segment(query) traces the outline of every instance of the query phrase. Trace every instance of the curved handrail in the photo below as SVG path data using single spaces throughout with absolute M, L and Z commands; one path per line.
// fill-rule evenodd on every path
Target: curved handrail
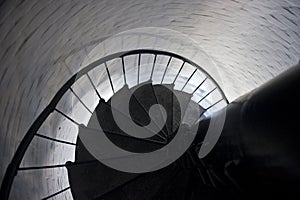
M 18 169 L 27 150 L 31 142 L 39 129 L 47 118 L 55 109 L 58 103 L 66 92 L 78 79 L 96 67 L 106 62 L 115 58 L 123 58 L 126 56 L 138 54 L 149 54 L 170 56 L 181 60 L 192 65 L 203 72 L 218 88 L 223 98 L 228 105 L 228 101 L 224 93 L 221 89 L 219 85 L 204 69 L 192 61 L 186 58 L 174 53 L 165 51 L 149 49 L 137 49 L 135 50 L 127 51 L 115 53 L 99 59 L 100 60 L 95 61 L 82 69 L 71 77 L 59 90 L 56 94 L 52 99 L 48 105 L 41 113 L 34 122 L 28 130 L 18 147 L 10 163 L 7 168 L 6 172 L 4 176 L 0 190 L 0 199 L 5 200 L 9 199 L 10 192 L 14 179 L 17 174 Z

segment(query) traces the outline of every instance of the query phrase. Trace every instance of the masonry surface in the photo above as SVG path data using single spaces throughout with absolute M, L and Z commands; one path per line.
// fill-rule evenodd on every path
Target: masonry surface
M 283 71 L 299 62 L 300 54 L 300 0 L 253 1 L 233 0 L 198 1 L 194 0 L 183 1 L 169 0 L 165 1 L 147 0 L 119 0 L 87 1 L 71 0 L 62 1 L 56 0 L 48 1 L 44 0 L 0 1 L 0 57 L 1 63 L 0 74 L 0 183 L 7 167 L 25 133 L 39 114 L 47 105 L 57 91 L 80 67 L 81 62 L 94 45 L 114 34 L 134 28 L 145 27 L 162 27 L 171 29 L 184 33 L 197 42 L 208 55 L 212 57 L 219 67 L 219 71 L 224 82 L 224 91 L 230 101 L 266 82 Z M 60 190 L 67 186 L 66 171 L 62 169 L 51 169 L 44 173 L 40 172 L 37 176 L 36 186 L 30 186 L 34 191 L 40 187 L 36 197 L 40 198 L 47 194 Z M 29 164 L 37 164 L 43 156 L 43 164 L 52 163 L 58 163 L 64 159 L 60 153 L 62 148 L 52 144 L 45 144 L 44 149 L 38 146 L 39 141 L 33 141 L 37 144 L 28 152 Z M 27 190 L 22 190 L 16 185 L 14 189 L 21 192 L 12 198 L 20 198 L 25 195 L 32 195 Z M 54 131 L 66 138 L 71 128 Z M 39 179 L 47 179 L 47 184 L 39 185 Z M 71 198 L 70 194 L 65 192 L 66 198 Z M 41 153 L 35 153 L 40 148 Z M 24 184 L 24 179 L 19 182 Z

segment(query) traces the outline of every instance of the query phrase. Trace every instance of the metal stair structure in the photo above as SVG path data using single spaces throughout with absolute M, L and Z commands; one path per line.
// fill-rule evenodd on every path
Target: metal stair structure
M 78 127 L 82 124 L 86 125 L 90 116 L 96 112 L 100 124 L 108 138 L 117 145 L 130 151 L 147 152 L 157 149 L 166 144 L 174 137 L 179 124 L 184 123 L 187 132 L 202 119 L 214 112 L 226 106 L 228 102 L 222 90 L 215 80 L 202 68 L 192 61 L 173 53 L 164 51 L 148 49 L 140 49 L 116 53 L 100 59 L 85 67 L 71 77 L 60 89 L 49 104 L 34 122 L 21 142 L 6 172 L 1 188 L 1 200 L 9 199 L 12 190 L 19 188 L 23 178 L 37 179 L 37 186 L 25 186 L 20 193 L 31 191 L 41 199 L 49 199 L 54 198 L 65 192 L 71 192 L 75 198 L 84 199 L 83 194 L 87 195 L 86 198 L 103 199 L 116 198 L 122 196 L 126 199 L 136 199 L 147 190 L 146 183 L 136 197 L 123 195 L 126 190 L 129 195 L 134 195 L 132 187 L 142 185 L 140 176 L 148 177 L 149 183 L 153 181 L 166 180 L 167 184 L 174 183 L 174 188 L 166 187 L 157 185 L 150 196 L 157 199 L 160 194 L 171 194 L 175 187 L 182 187 L 171 180 L 178 178 L 191 186 L 184 189 L 188 192 L 181 199 L 188 199 L 198 198 L 197 193 L 189 190 L 199 184 L 208 185 L 208 190 L 216 188 L 215 182 L 219 178 L 214 177 L 197 157 L 197 151 L 204 136 L 197 136 L 189 150 L 173 164 L 163 169 L 153 172 L 142 174 L 126 174 L 105 167 L 86 152 L 78 136 Z M 112 120 L 110 99 L 128 92 L 132 96 L 130 100 L 131 114 L 133 122 L 142 126 L 149 123 L 149 108 L 154 104 L 161 104 L 167 112 L 167 122 L 161 131 L 152 137 L 143 139 L 132 137 L 121 131 Z M 47 181 L 47 175 L 49 169 L 61 170 L 54 176 L 68 180 L 69 184 L 53 183 L 58 185 L 62 190 L 48 192 L 38 191 L 38 182 L 43 180 Z M 184 104 L 190 103 L 202 110 L 202 115 L 180 121 L 180 112 L 193 113 L 193 109 L 180 110 L 177 100 Z M 72 124 L 75 133 L 65 138 L 60 137 L 57 130 L 64 130 L 64 126 L 52 127 L 56 120 L 61 120 L 63 124 Z M 61 158 L 57 158 L 50 155 L 43 160 L 31 160 L 30 154 L 43 153 L 43 150 L 49 152 L 58 151 L 66 155 Z M 92 178 L 91 182 L 107 183 L 100 191 L 92 187 L 86 188 L 89 184 L 87 177 Z M 74 102 L 74 106 L 69 106 L 70 100 Z M 172 196 L 167 195 L 161 198 L 167 199 Z M 77 180 L 80 176 L 84 181 Z M 119 192 L 111 193 L 121 188 Z M 50 130 L 55 130 L 55 134 Z M 104 174 L 106 179 L 102 179 Z M 191 168 L 194 170 L 185 170 Z M 129 62 L 130 58 L 133 62 Z
M 207 172 L 198 166 L 196 152 L 196 144 L 200 142 L 196 140 L 189 150 L 173 164 L 161 170 L 144 174 L 123 173 L 112 169 L 93 159 L 93 157 L 86 149 L 79 139 L 76 151 L 76 162 L 96 161 L 85 165 L 75 165 L 71 163 L 67 166 L 72 193 L 75 199 L 172 199 L 197 199 L 199 194 L 198 189 L 206 187 L 207 192 L 214 189 L 216 179 L 209 179 Z M 168 120 L 162 130 L 157 134 L 150 138 L 140 139 L 130 136 L 125 133 L 114 123 L 114 119 L 111 112 L 111 101 L 106 102 L 101 100 L 96 109 L 99 122 L 107 137 L 115 144 L 126 150 L 141 153 L 154 151 L 165 145 L 172 140 L 177 131 L 180 122 L 180 112 L 193 112 L 193 109 L 187 111 L 187 105 L 191 99 L 191 95 L 178 91 L 174 91 L 174 85 L 153 85 L 149 81 L 141 87 L 136 86 L 130 90 L 126 85 L 111 98 L 124 95 L 124 92 L 130 93 L 132 100 L 129 106 L 132 112 L 131 119 L 142 126 L 149 123 L 148 109 L 154 104 L 159 104 L 166 108 Z M 181 111 L 179 105 L 173 105 L 184 99 L 185 110 Z M 185 132 L 189 132 L 192 124 L 186 124 L 186 128 Z M 173 92 L 178 92 L 176 96 L 182 98 L 179 100 L 175 99 Z M 193 185 L 202 183 L 203 187 L 193 187 Z M 198 103 L 194 102 L 194 107 L 199 107 Z M 179 194 L 174 194 L 176 186 Z M 211 191 L 206 198 L 212 197 Z M 92 167 L 87 170 L 90 164 Z M 205 197 L 202 192 L 201 197 Z

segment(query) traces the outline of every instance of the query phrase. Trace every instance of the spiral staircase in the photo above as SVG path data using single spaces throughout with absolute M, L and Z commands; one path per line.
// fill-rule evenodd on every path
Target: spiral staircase
M 212 198 L 224 195 L 218 186 L 225 182 L 198 157 L 198 152 L 205 135 L 205 131 L 199 129 L 195 138 L 189 149 L 175 162 L 160 170 L 140 174 L 121 172 L 105 166 L 91 155 L 78 136 L 78 127 L 88 124 L 90 117 L 95 114 L 105 135 L 116 145 L 131 152 L 141 153 L 150 152 L 161 148 L 169 143 L 177 133 L 179 125 L 183 125 L 184 132 L 188 134 L 206 117 L 226 106 L 228 102 L 222 90 L 213 78 L 202 68 L 192 61 L 173 53 L 164 51 L 145 49 L 139 49 L 130 51 L 115 53 L 100 59 L 87 66 L 71 77 L 60 89 L 49 104 L 32 125 L 21 142 L 5 175 L 1 190 L 1 199 L 18 198 L 24 193 L 30 192 L 36 194 L 35 198 L 44 199 L 54 199 L 65 193 L 64 198 L 69 199 L 195 199 L 202 197 Z M 155 103 L 164 107 L 166 114 L 166 122 L 162 129 L 151 137 L 145 138 L 135 138 L 122 131 L 115 122 L 112 113 L 114 109 L 111 102 L 113 98 L 121 99 L 124 94 L 130 95 L 129 109 L 131 118 L 125 116 L 125 120 L 132 121 L 140 126 L 145 126 L 150 123 L 149 110 Z M 35 177 L 55 186 L 50 188 L 61 188 L 55 191 L 44 191 L 38 190 L 38 185 L 23 187 L 22 180 L 29 178 L 34 181 Z M 43 153 L 43 151 L 49 151 L 56 155 L 60 153 L 61 157 L 47 157 L 42 160 L 35 160 L 29 155 Z M 58 133 L 71 127 L 73 134 L 63 137 Z M 52 177 L 58 177 L 68 181 L 48 181 Z M 55 174 L 48 174 L 48 169 L 58 169 Z M 59 127 L 52 127 L 57 121 L 61 122 Z M 201 115 L 197 115 L 196 109 L 201 110 Z M 35 158 L 43 158 L 42 155 Z M 178 104 L 183 104 L 182 108 Z
M 58 91 L 49 104 L 36 119 L 23 138 L 7 169 L 1 186 L 0 199 L 23 199 L 27 197 L 34 199 L 185 199 L 264 199 L 273 198 L 296 199 L 300 187 L 299 134 L 298 118 L 290 117 L 290 110 L 283 107 L 278 109 L 278 105 L 288 105 L 293 108 L 295 113 L 300 112 L 300 97 L 297 92 L 300 86 L 300 65 L 295 66 L 253 91 L 228 104 L 227 100 L 219 85 L 203 68 L 187 58 L 171 52 L 149 49 L 139 49 L 114 53 L 96 60 L 73 75 Z M 134 160 L 134 155 L 145 155 L 150 152 L 158 152 L 174 142 L 179 134 L 181 143 L 190 145 L 171 162 L 163 167 L 147 169 L 147 163 L 135 163 L 135 167 L 146 166 L 147 170 L 135 171 L 128 167 L 124 170 L 117 170 L 121 166 L 109 167 L 111 163 L 122 165 L 116 159 L 125 159 Z M 102 140 L 90 141 L 92 145 L 86 145 L 86 137 L 91 133 L 105 138 L 116 147 L 130 153 L 118 157 L 108 151 L 98 152 L 91 151 L 91 146 L 98 150 Z M 207 136 L 218 140 L 207 157 L 201 157 L 201 151 L 208 143 Z M 219 134 L 209 132 L 211 127 L 217 127 L 215 121 L 226 112 L 226 118 Z M 135 127 L 131 131 L 121 128 L 121 124 Z M 190 135 L 194 136 L 190 144 L 186 142 Z M 128 113 L 123 111 L 122 106 L 128 107 Z M 168 156 L 161 156 L 162 160 L 168 160 Z M 101 129 L 95 129 L 93 122 Z

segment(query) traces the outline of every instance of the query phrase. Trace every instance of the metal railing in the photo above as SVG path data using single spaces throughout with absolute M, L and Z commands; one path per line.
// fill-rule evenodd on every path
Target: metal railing
M 69 120 L 73 123 L 78 126 L 80 123 L 73 119 L 56 107 L 65 93 L 69 90 L 77 97 L 79 102 L 91 113 L 94 112 L 89 109 L 71 87 L 77 80 L 86 75 L 87 77 L 100 100 L 103 100 L 100 93 L 88 73 L 88 72 L 104 63 L 113 93 L 116 93 L 107 62 L 116 58 L 121 58 L 123 76 L 125 85 L 127 83 L 126 74 L 126 68 L 124 60 L 127 56 L 136 55 L 138 56 L 138 71 L 137 84 L 140 84 L 140 64 L 141 56 L 145 54 L 150 54 L 154 55 L 154 59 L 151 71 L 150 81 L 152 79 L 158 55 L 167 57 L 168 61 L 165 67 L 160 84 L 163 84 L 168 68 L 172 67 L 170 64 L 172 59 L 177 59 L 183 62 L 173 81 L 173 85 L 175 83 L 185 64 L 187 63 L 194 67 L 194 70 L 184 84 L 180 91 L 184 90 L 188 83 L 197 71 L 205 75 L 205 79 L 199 80 L 200 84 L 196 86 L 191 94 L 192 96 L 207 80 L 211 80 L 215 86 L 212 90 L 206 92 L 197 103 L 199 104 L 209 96 L 212 92 L 216 91 L 220 93 L 221 98 L 204 109 L 204 113 L 222 101 L 228 104 L 228 101 L 218 83 L 202 68 L 194 62 L 179 55 L 170 52 L 147 49 L 140 49 L 136 50 L 121 52 L 109 55 L 90 64 L 71 77 L 59 90 L 45 109 L 41 113 L 33 123 L 25 135 L 18 147 L 9 165 L 8 166 L 2 182 L 0 193 L 0 199 L 7 200 L 9 197 L 13 182 L 15 177 L 19 171 L 51 168 L 66 167 L 69 163 L 54 165 L 27 167 L 20 167 L 20 165 L 26 152 L 34 137 L 39 137 L 66 145 L 71 145 L 76 146 L 76 144 L 71 142 L 65 141 L 39 134 L 38 131 L 42 125 L 51 113 L 56 112 Z M 66 191 L 71 187 L 67 187 L 42 199 L 47 199 Z M 87 164 L 95 161 L 89 161 L 85 162 L 70 163 L 76 165 Z

